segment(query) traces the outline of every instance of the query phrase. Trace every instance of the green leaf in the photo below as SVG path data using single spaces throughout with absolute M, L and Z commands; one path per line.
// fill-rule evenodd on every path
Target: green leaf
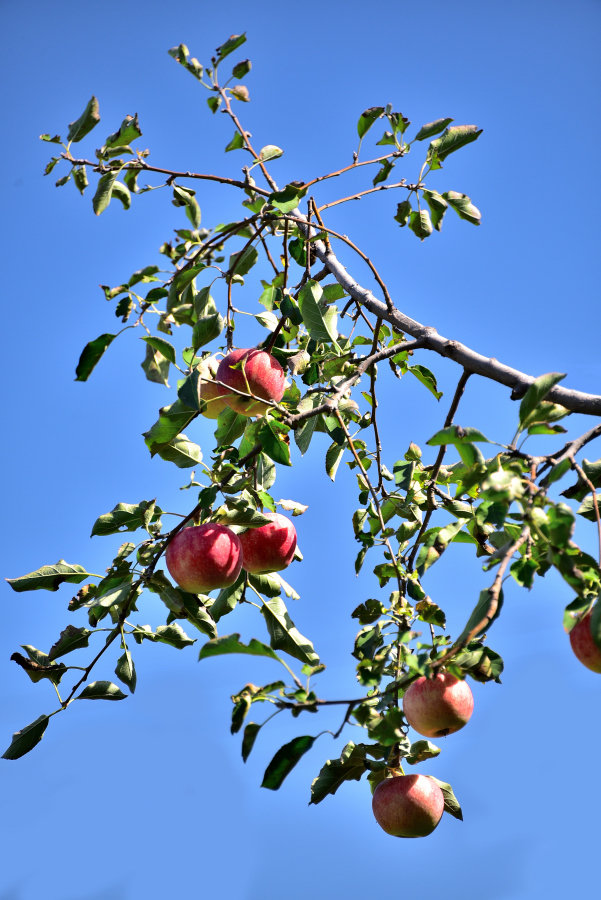
M 458 802 L 450 785 L 441 781 L 433 776 L 429 776 L 438 786 L 442 791 L 444 799 L 444 811 L 459 820 L 463 821 L 463 814 L 459 802 Z
M 410 753 L 406 756 L 407 761 L 410 765 L 414 765 L 425 760 L 437 757 L 442 750 L 427 740 L 420 740 L 411 744 Z
M 173 462 L 178 468 L 188 468 L 198 465 L 202 460 L 202 452 L 200 446 L 189 440 L 185 434 L 181 433 L 168 443 L 158 446 L 156 451 L 159 456 L 166 461 Z
M 231 276 L 236 275 L 243 276 L 248 273 L 258 260 L 258 251 L 254 246 L 250 245 L 243 250 L 235 253 L 230 256 L 228 267 L 228 272 Z
M 148 529 L 149 525 L 160 517 L 162 510 L 156 506 L 156 500 L 143 501 L 138 504 L 129 504 L 119 503 L 108 513 L 101 515 L 93 525 L 91 536 L 98 535 L 102 536 L 127 531 L 135 531 L 140 528 Z
M 118 130 L 107 138 L 104 146 L 100 152 L 117 147 L 125 147 L 143 135 L 139 126 L 138 114 L 133 115 L 135 116 L 127 115 L 122 122 Z
M 216 599 L 211 606 L 211 616 L 215 622 L 219 621 L 222 617 L 233 610 L 244 595 L 245 587 L 245 574 L 242 572 L 236 582 L 232 585 L 221 590 Z
M 366 754 L 370 748 L 363 744 L 356 745 L 351 741 L 345 746 L 339 759 L 328 760 L 312 783 L 310 804 L 317 804 L 329 794 L 335 794 L 341 784 L 348 780 L 360 780 L 365 771 L 369 769 L 369 763 L 366 758 Z
M 313 280 L 309 280 L 300 291 L 298 297 L 298 303 L 304 323 L 311 337 L 317 341 L 331 341 L 335 343 L 338 336 L 337 330 L 327 318 L 319 303 L 323 295 L 323 291 L 319 283 Z
M 434 433 L 436 434 L 427 441 L 427 445 L 436 446 L 453 444 L 455 445 L 466 444 L 478 442 L 491 442 L 481 432 L 474 428 L 470 427 L 465 428 L 461 426 L 453 425 Z
M 273 419 L 266 417 L 259 432 L 259 440 L 262 446 L 263 452 L 277 463 L 288 466 L 292 465 L 290 457 L 290 447 L 285 435 L 278 430 Z
M 592 495 L 586 497 L 578 509 L 577 514 L 582 516 L 590 521 L 597 522 L 597 509 L 601 509 L 601 494 L 595 493 L 595 501 Z
M 86 381 L 93 370 L 108 347 L 116 336 L 115 334 L 105 333 L 87 344 L 82 351 L 76 370 L 76 381 Z
M 433 227 L 429 212 L 426 210 L 412 211 L 409 217 L 409 229 L 422 241 L 426 238 L 431 235 L 433 231 Z
M 256 739 L 262 725 L 250 721 L 245 727 L 243 735 L 242 748 L 242 757 L 244 762 L 246 762 L 254 746 Z
M 168 380 L 170 364 L 167 359 L 150 345 L 146 345 L 145 352 L 145 357 L 141 364 L 141 367 L 145 373 L 147 380 L 168 386 Z
M 337 471 L 345 451 L 345 446 L 334 442 L 331 444 L 326 453 L 325 463 L 326 471 L 331 480 L 334 481 L 336 476 Z
M 157 336 L 147 336 L 142 338 L 145 342 L 156 350 L 172 364 L 176 364 L 176 354 L 175 349 L 171 343 L 164 339 Z
M 85 166 L 80 166 L 76 167 L 73 167 L 72 172 L 74 183 L 82 196 L 89 183 Z
M 131 195 L 129 189 L 122 183 L 118 181 L 115 181 L 112 186 L 111 197 L 116 197 L 122 204 L 125 209 L 129 209 L 131 205 Z
M 410 219 L 412 212 L 412 207 L 409 200 L 404 200 L 397 205 L 397 211 L 394 218 L 400 225 L 402 227 L 406 226 Z
M 451 118 L 442 118 L 423 125 L 415 136 L 414 140 L 421 141 L 429 138 L 443 131 L 454 120 Z
M 215 432 L 215 439 L 218 446 L 226 446 L 230 445 L 239 437 L 244 433 L 246 426 L 248 422 L 248 418 L 228 408 L 223 410 L 220 414 L 218 420 L 218 426 Z
M 415 365 L 407 367 L 407 371 L 411 373 L 415 377 L 430 391 L 437 400 L 443 395 L 443 392 L 438 390 L 436 378 L 429 368 L 420 364 L 415 364 Z
M 174 184 L 173 187 L 173 205 L 179 207 L 184 206 L 186 215 L 194 228 L 199 228 L 201 221 L 201 213 L 199 205 L 195 197 L 195 191 L 189 188 L 185 188 Z
M 225 323 L 220 313 L 216 312 L 210 315 L 199 318 L 194 325 L 192 335 L 192 346 L 195 351 L 220 336 Z
M 100 120 L 98 99 L 94 96 L 92 96 L 84 111 L 78 119 L 70 123 L 67 138 L 69 142 L 78 142 L 90 132 L 97 124 Z
M 386 181 L 394 167 L 394 163 L 389 160 L 384 160 L 381 164 L 379 170 L 374 177 L 372 181 L 373 186 Z
M 156 630 L 155 634 L 157 640 L 177 649 L 182 649 L 187 646 L 190 646 L 197 641 L 189 637 L 180 625 L 176 623 L 160 626 Z
M 242 78 L 251 70 L 252 66 L 251 62 L 248 58 L 239 63 L 234 66 L 232 70 L 232 74 L 235 78 L 240 79 Z
M 59 684 L 68 667 L 62 663 L 50 662 L 49 657 L 45 654 L 30 645 L 22 645 L 28 655 L 29 659 L 17 652 L 11 655 L 10 659 L 19 665 L 26 673 L 33 683 L 36 683 L 43 679 L 48 679 L 55 685 Z
M 475 225 L 480 225 L 481 221 L 481 214 L 477 207 L 472 204 L 471 200 L 467 195 L 453 191 L 447 191 L 442 196 L 447 200 L 449 204 L 457 213 L 459 217 L 470 222 Z
M 237 149 L 241 149 L 245 147 L 244 140 L 240 132 L 236 131 L 232 139 L 225 148 L 225 152 L 229 152 Z
M 277 158 L 281 157 L 284 152 L 281 148 L 275 145 L 266 145 L 260 150 L 259 155 L 259 160 L 263 162 Z
M 246 42 L 246 32 L 238 35 L 231 35 L 226 42 L 225 42 L 216 49 L 217 59 L 220 61 L 233 52 L 240 46 Z
M 427 157 L 427 161 L 434 169 L 440 166 L 431 164 L 443 161 L 449 155 L 477 139 L 483 130 L 474 125 L 463 125 L 448 127 L 441 137 L 431 142 L 429 146 Z
M 132 694 L 135 692 L 137 681 L 136 671 L 130 651 L 126 648 L 124 652 L 119 658 L 115 669 L 115 673 L 119 679 L 128 687 Z
M 293 184 L 288 184 L 283 190 L 272 193 L 268 198 L 268 202 L 285 214 L 289 213 L 296 209 L 301 199 L 306 195 L 307 189 Z
M 88 646 L 89 638 L 92 632 L 84 627 L 76 627 L 72 625 L 68 625 L 61 633 L 59 638 L 51 648 L 48 654 L 48 660 L 54 660 L 75 650 Z
M 199 653 L 199 660 L 220 655 L 234 653 L 268 657 L 279 661 L 280 659 L 272 648 L 253 638 L 252 638 L 247 646 L 240 641 L 240 633 L 235 633 L 228 635 L 216 638 L 204 644 Z
M 194 419 L 197 414 L 179 399 L 169 406 L 161 409 L 158 421 L 143 435 L 147 446 L 153 457 L 163 445 L 168 444 Z
M 520 404 L 519 415 L 520 429 L 523 425 L 552 388 L 565 377 L 565 373 L 548 373 L 538 377 L 530 386 L 526 392 Z
M 433 226 L 437 231 L 441 231 L 443 217 L 448 207 L 448 203 L 443 196 L 432 190 L 423 190 L 422 193 L 429 207 Z
M 108 206 L 110 202 L 114 185 L 120 170 L 114 169 L 102 175 L 98 182 L 96 191 L 92 201 L 94 213 L 99 216 Z
M 115 701 L 125 699 L 127 695 L 123 693 L 117 685 L 109 681 L 101 680 L 103 681 L 96 681 L 86 686 L 82 692 L 74 699 L 105 700 Z
M 265 619 L 270 636 L 271 647 L 284 651 L 294 658 L 311 665 L 319 663 L 319 658 L 313 647 L 312 643 L 297 630 L 288 613 L 286 607 L 281 598 L 275 597 L 265 602 L 261 608 L 261 612 Z
M 56 564 L 43 566 L 37 570 L 14 579 L 5 579 L 14 591 L 19 592 L 41 589 L 56 591 L 63 582 L 78 584 L 93 575 L 79 565 L 70 565 L 63 560 L 59 560 Z
M 18 759 L 27 753 L 40 742 L 47 727 L 49 720 L 49 715 L 42 715 L 19 731 L 14 733 L 10 745 L 4 753 L 2 759 L 13 760 Z
M 378 118 L 380 118 L 384 113 L 384 107 L 372 107 L 365 110 L 360 117 L 357 124 L 357 131 L 360 139 L 362 139 L 367 132 Z
M 479 599 L 466 624 L 463 630 L 455 642 L 460 644 L 483 619 L 487 616 L 490 604 L 490 592 L 488 588 L 479 593 Z M 490 620 L 487 620 L 477 633 L 471 636 L 475 639 L 489 629 L 492 624 L 499 616 L 503 603 L 503 595 L 501 590 L 499 597 L 496 611 Z
M 265 771 L 261 786 L 273 790 L 278 790 L 285 779 L 302 757 L 313 745 L 315 738 L 311 736 L 300 736 L 281 747 L 274 756 Z

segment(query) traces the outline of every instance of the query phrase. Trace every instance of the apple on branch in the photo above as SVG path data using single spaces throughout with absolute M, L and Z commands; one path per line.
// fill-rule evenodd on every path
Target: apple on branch
M 440 737 L 456 732 L 465 725 L 472 715 L 474 704 L 473 694 L 467 682 L 459 679 L 447 672 L 439 672 L 432 678 L 420 677 L 410 685 L 403 697 L 403 712 L 410 725 L 419 733 L 427 737 Z
M 296 529 L 290 519 L 279 513 L 265 513 L 271 522 L 255 528 L 251 528 L 240 535 L 243 554 L 243 566 L 246 571 L 253 574 L 259 574 L 280 571 L 286 568 L 292 561 L 295 552 L 297 541 Z
M 172 577 L 183 590 L 195 593 L 203 593 L 213 589 L 227 587 L 234 583 L 237 579 L 242 567 L 242 549 L 239 537 L 229 528 L 220 524 L 210 522 L 196 526 L 188 527 L 178 532 L 168 546 L 165 557 L 167 567 Z
M 251 349 L 232 350 L 220 362 L 215 379 L 225 386 L 226 400 L 227 405 L 238 413 L 247 416 L 262 415 L 270 406 L 254 398 L 278 402 L 282 399 L 285 388 L 285 372 L 275 358 L 265 350 Z M 226 391 L 232 387 L 235 391 Z
M 444 796 L 441 789 L 429 776 L 418 774 L 392 776 L 380 782 L 375 789 L 372 800 L 372 810 L 377 822 L 385 832 L 393 836 L 410 838 L 427 836 L 437 827 L 444 810 Z
M 597 673 L 601 673 L 601 650 L 594 641 L 591 629 L 591 621 L 592 609 L 573 627 L 569 634 L 570 644 L 575 655 L 582 664 L 591 670 Z

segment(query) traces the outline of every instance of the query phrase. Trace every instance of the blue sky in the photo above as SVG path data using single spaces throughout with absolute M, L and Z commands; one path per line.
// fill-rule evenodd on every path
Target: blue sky
M 115 325 L 97 284 L 115 284 L 157 258 L 157 248 L 184 219 L 161 191 L 145 195 L 126 213 L 116 202 L 98 219 L 70 184 L 58 191 L 41 173 L 53 148 L 36 137 L 66 129 L 94 92 L 100 100 L 99 140 L 116 129 L 126 113 L 137 113 L 155 165 L 237 175 L 241 162 L 223 151 L 233 128 L 207 111 L 204 94 L 165 51 L 182 41 L 203 61 L 231 32 L 248 32 L 251 104 L 240 110 L 258 145 L 277 144 L 286 152 L 272 167 L 279 184 L 324 173 L 349 162 L 362 109 L 391 102 L 417 125 L 445 116 L 484 128 L 479 141 L 450 159 L 431 186 L 467 192 L 484 215 L 480 229 L 448 216 L 442 232 L 421 244 L 392 220 L 399 197 L 389 192 L 332 210 L 330 225 L 352 237 L 376 262 L 399 308 L 441 332 L 533 374 L 562 370 L 569 386 L 598 393 L 598 239 L 596 227 L 600 6 L 598 2 L 407 2 L 377 8 L 353 1 L 295 5 L 179 3 L 173 14 L 160 3 L 105 2 L 101 9 L 62 0 L 51 5 L 39 2 L 1 3 L 4 99 L 2 157 L 4 288 L 4 495 L 3 576 L 14 577 L 63 557 L 101 572 L 110 560 L 111 539 L 88 538 L 95 518 L 116 504 L 157 497 L 163 508 L 187 510 L 186 473 L 148 456 L 141 437 L 170 396 L 143 378 L 136 335 L 115 344 L 87 384 L 74 383 L 74 368 L 84 343 Z M 560 622 L 571 592 L 550 575 L 529 594 L 508 586 L 504 613 L 489 641 L 505 658 L 503 685 L 474 685 L 476 708 L 470 726 L 448 739 L 428 771 L 452 784 L 465 812 L 463 824 L 446 816 L 434 835 L 421 841 L 397 841 L 383 834 L 372 819 L 368 786 L 354 781 L 317 807 L 307 807 L 311 779 L 345 744 L 323 735 L 276 794 L 258 787 L 273 751 L 294 736 L 338 726 L 339 717 L 276 719 L 244 765 L 240 757 L 240 736 L 229 736 L 230 695 L 247 683 L 276 678 L 270 660 L 225 658 L 196 662 L 196 651 L 154 646 L 137 648 L 138 690 L 124 703 L 84 703 L 53 720 L 41 744 L 28 757 L 0 765 L 2 793 L 0 900 L 124 900 L 170 896 L 204 896 L 264 900 L 390 892 L 453 899 L 477 893 L 491 900 L 519 900 L 588 892 L 596 883 L 597 821 L 601 790 L 594 774 L 601 730 L 598 714 L 601 680 L 573 658 Z M 289 572 L 301 596 L 291 613 L 328 665 L 319 691 L 334 697 L 354 689 L 352 609 L 377 588 L 367 574 L 356 580 L 350 516 L 355 506 L 353 479 L 341 469 L 334 486 L 322 470 L 326 444 L 278 475 L 277 495 L 310 504 L 297 524 L 304 561 Z M 32 684 L 8 657 L 24 643 L 47 649 L 67 623 L 68 586 L 55 593 L 14 594 L 4 583 L 0 659 L 2 739 L 54 706 L 50 686 Z M 447 412 L 419 384 L 383 384 L 382 437 L 390 463 L 414 440 L 423 446 Z M 428 591 L 448 609 L 451 631 L 459 629 L 488 579 L 462 545 L 428 577 Z M 457 419 L 508 441 L 518 412 L 502 387 L 471 379 Z M 238 216 L 237 196 L 208 185 L 198 195 L 206 226 Z M 449 362 L 424 359 L 452 392 L 454 370 Z M 250 619 L 241 614 L 230 629 L 264 638 Z M 210 450 L 211 423 L 199 423 L 193 438 Z M 159 622 L 160 611 L 150 598 L 139 619 Z M 593 422 L 573 416 L 569 433 L 580 434 Z M 416 177 L 418 160 L 407 158 L 406 178 Z M 357 181 L 327 188 L 351 194 Z

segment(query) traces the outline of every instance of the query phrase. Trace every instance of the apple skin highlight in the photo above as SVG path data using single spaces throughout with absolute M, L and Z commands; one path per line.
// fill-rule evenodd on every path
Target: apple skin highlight
M 177 533 L 167 548 L 165 559 L 168 570 L 173 578 L 181 588 L 192 593 L 203 593 L 213 589 L 227 587 L 235 582 L 241 570 L 242 564 L 242 550 L 240 539 L 231 529 L 217 523 L 206 523 L 198 526 L 188 527 Z

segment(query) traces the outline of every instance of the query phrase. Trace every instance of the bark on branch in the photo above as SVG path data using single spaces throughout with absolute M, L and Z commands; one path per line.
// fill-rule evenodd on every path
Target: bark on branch
M 360 285 L 348 272 L 331 249 L 320 240 L 311 242 L 316 254 L 338 282 L 351 297 L 376 316 L 392 324 L 398 331 L 402 331 L 423 342 L 424 347 L 456 362 L 469 372 L 483 376 L 511 388 L 513 400 L 523 396 L 536 377 L 506 365 L 495 358 L 485 356 L 457 341 L 441 335 L 434 327 L 426 326 L 403 313 L 395 307 L 389 308 L 368 289 Z M 601 396 L 569 389 L 556 385 L 550 390 L 545 399 L 561 405 L 573 412 L 601 416 Z M 292 214 L 307 237 L 315 233 L 298 208 Z

